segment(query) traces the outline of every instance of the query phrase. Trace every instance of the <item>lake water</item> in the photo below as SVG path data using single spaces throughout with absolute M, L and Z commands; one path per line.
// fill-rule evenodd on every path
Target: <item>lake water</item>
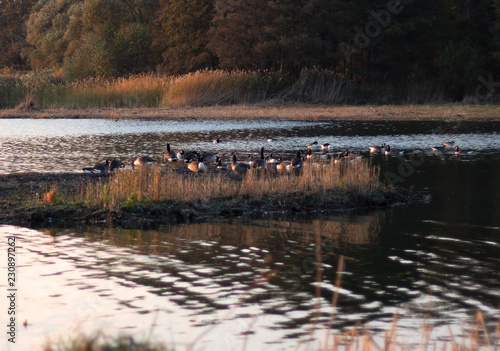
M 113 228 L 31 229 L 1 225 L 1 271 L 7 272 L 7 235 L 17 239 L 17 344 L 4 343 L 6 350 L 39 350 L 47 340 L 67 339 L 79 333 L 103 332 L 108 335 L 131 334 L 139 340 L 154 340 L 182 349 L 190 345 L 199 350 L 263 349 L 267 350 L 314 349 L 322 345 L 329 330 L 338 335 L 358 323 L 363 323 L 382 346 L 383 331 L 390 330 L 395 313 L 398 317 L 398 334 L 406 345 L 419 346 L 424 323 L 434 325 L 430 341 L 441 347 L 447 340 L 467 333 L 465 327 L 477 311 L 481 311 L 493 341 L 500 300 L 500 122 L 346 122 L 218 121 L 50 120 L 0 120 L 0 173 L 29 172 L 79 172 L 80 168 L 111 158 L 129 162 L 139 155 L 161 157 L 169 142 L 174 149 L 217 151 L 227 163 L 232 150 L 242 159 L 264 146 L 266 150 L 289 157 L 309 142 L 331 143 L 335 151 L 348 150 L 359 153 L 372 164 L 380 167 L 380 179 L 432 196 L 430 204 L 406 205 L 383 211 L 357 212 L 336 215 L 290 216 L 271 214 L 256 218 L 213 219 L 208 221 L 159 228 L 153 231 Z M 436 154 L 430 147 L 452 139 L 462 148 L 475 150 L 474 154 L 457 156 L 451 151 Z M 367 146 L 384 143 L 406 151 L 403 157 L 369 155 Z M 334 319 L 330 322 L 333 309 L 331 303 L 339 257 L 344 257 L 344 268 Z M 317 260 L 322 262 L 322 276 L 318 277 L 314 268 Z M 0 287 L 7 295 L 7 276 L 4 272 Z M 3 298 L 1 311 L 7 311 L 8 300 Z M 222 144 L 212 144 L 214 138 L 221 138 Z M 2 312 L 2 321 L 7 321 L 7 312 Z M 267 143 L 270 135 L 278 140 Z M 26 318 L 29 326 L 21 326 Z

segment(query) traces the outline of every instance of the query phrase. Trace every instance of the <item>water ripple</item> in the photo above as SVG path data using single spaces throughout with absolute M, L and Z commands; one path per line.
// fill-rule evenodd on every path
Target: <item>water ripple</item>
M 441 129 L 439 133 L 435 132 L 437 124 L 405 122 L 380 124 L 376 122 L 328 122 L 208 120 L 201 121 L 183 120 L 174 121 L 104 120 L 71 119 L 63 120 L 1 119 L 0 124 L 0 173 L 29 172 L 79 172 L 81 168 L 101 162 L 108 158 L 116 158 L 129 163 L 141 154 L 161 158 L 166 150 L 166 144 L 171 143 L 174 150 L 199 150 L 209 152 L 218 152 L 225 161 L 234 150 L 242 160 L 250 153 L 257 155 L 261 147 L 265 147 L 267 151 L 282 155 L 286 158 L 294 156 L 298 149 L 304 149 L 309 142 L 316 140 L 321 143 L 331 143 L 334 151 L 348 150 L 368 154 L 368 146 L 385 143 L 408 152 L 423 150 L 427 156 L 440 157 L 430 151 L 431 146 L 438 145 L 447 140 L 454 140 L 460 147 L 473 149 L 481 153 L 475 157 L 498 153 L 500 149 L 500 140 L 497 131 L 500 125 L 496 122 L 487 122 L 456 128 L 451 125 Z M 270 143 L 266 142 L 269 136 L 275 137 L 277 141 Z M 216 137 L 224 141 L 219 144 L 211 143 Z M 471 159 L 467 156 L 463 156 L 464 162 Z

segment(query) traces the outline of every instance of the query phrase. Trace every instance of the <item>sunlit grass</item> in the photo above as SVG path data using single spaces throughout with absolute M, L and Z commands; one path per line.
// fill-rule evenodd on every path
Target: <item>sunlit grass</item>
M 281 72 L 264 72 L 209 70 L 198 71 L 179 76 L 164 76 L 150 73 L 112 79 L 90 78 L 82 81 L 66 82 L 60 72 L 43 71 L 26 73 L 19 75 L 0 75 L 0 108 L 11 108 L 22 105 L 27 99 L 37 108 L 121 108 L 203 106 L 262 103 L 268 101 L 273 101 L 277 103 L 292 102 L 335 104 L 368 104 L 442 102 L 444 95 L 437 95 L 426 87 L 419 85 L 408 86 L 406 90 L 387 86 L 381 86 L 375 83 L 357 83 L 332 71 L 313 68 L 303 70 L 298 77 L 291 77 Z
M 304 167 L 303 172 L 294 172 L 283 174 L 278 174 L 272 171 L 250 171 L 239 180 L 229 177 L 227 173 L 205 174 L 198 175 L 192 174 L 181 174 L 174 172 L 165 172 L 160 166 L 144 167 L 131 171 L 122 171 L 115 173 L 107 180 L 95 183 L 90 183 L 81 192 L 79 200 L 86 202 L 88 206 L 110 207 L 125 206 L 142 202 L 181 202 L 186 203 L 203 202 L 212 203 L 218 200 L 238 200 L 259 201 L 277 199 L 281 201 L 291 201 L 295 199 L 302 199 L 307 196 L 314 196 L 317 203 L 329 203 L 333 198 L 340 202 L 355 199 L 359 196 L 373 196 L 387 190 L 378 180 L 377 171 L 361 161 L 350 163 L 337 163 L 333 161 L 316 167 Z
M 269 77 L 260 75 L 256 72 L 236 71 L 232 72 L 218 70 L 214 71 L 200 71 L 173 78 L 166 93 L 164 102 L 168 105 L 176 106 L 197 105 L 208 105 L 238 103 L 247 103 L 265 100 L 268 96 L 270 92 L 268 87 Z
M 168 83 L 167 79 L 153 75 L 139 75 L 126 78 L 119 78 L 114 80 L 92 79 L 65 84 L 43 84 L 37 90 L 36 98 L 39 105 L 46 107 L 84 108 L 95 107 L 124 107 L 128 108 L 143 107 L 155 107 L 160 104 L 165 87 Z

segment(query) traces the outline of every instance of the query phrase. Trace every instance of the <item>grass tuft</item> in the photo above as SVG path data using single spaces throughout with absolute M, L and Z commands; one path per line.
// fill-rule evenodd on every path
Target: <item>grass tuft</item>
M 41 198 L 42 203 L 47 204 L 54 204 L 56 200 L 57 196 L 57 191 L 56 189 L 52 189 L 42 194 L 42 200 Z
M 88 336 L 80 335 L 67 341 L 61 341 L 57 343 L 47 343 L 42 350 L 47 351 L 166 351 L 169 349 L 164 346 L 159 344 L 154 344 L 150 342 L 140 342 L 136 341 L 130 336 L 122 335 L 116 338 L 106 338 L 99 334 L 94 336 Z

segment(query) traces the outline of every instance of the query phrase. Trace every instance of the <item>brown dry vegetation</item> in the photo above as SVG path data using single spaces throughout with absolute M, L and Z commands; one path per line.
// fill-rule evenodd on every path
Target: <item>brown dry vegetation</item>
M 275 82 L 271 78 L 261 79 L 255 74 L 247 72 L 203 71 L 174 77 L 146 74 L 110 80 L 100 79 L 90 79 L 80 82 L 64 83 L 49 75 L 0 76 L 0 118 L 133 118 L 156 119 L 191 118 L 217 118 L 323 120 L 431 120 L 500 119 L 500 107 L 472 97 L 460 103 L 411 104 L 412 99 L 402 105 L 388 105 L 373 101 L 364 102 L 352 89 L 336 79 L 313 79 L 305 72 L 297 82 L 287 87 L 274 87 Z
M 309 167 L 300 172 L 281 174 L 270 171 L 250 172 L 242 177 L 230 171 L 222 171 L 211 169 L 203 174 L 187 173 L 186 167 L 141 167 L 135 170 L 122 170 L 108 176 L 76 175 L 10 175 L 0 177 L 0 223 L 9 223 L 38 226 L 43 225 L 74 225 L 79 223 L 113 225 L 132 228 L 181 222 L 213 216 L 234 216 L 282 212 L 325 212 L 359 208 L 386 207 L 415 200 L 414 195 L 401 189 L 392 189 L 379 182 L 377 171 L 361 161 L 336 163 L 332 162 L 316 168 Z
M 5 109 L 0 112 L 0 118 L 100 118 L 123 119 L 169 119 L 186 118 L 209 119 L 270 119 L 323 121 L 328 120 L 446 120 L 500 120 L 500 106 L 492 105 L 472 105 L 454 104 L 432 105 L 409 105 L 401 106 L 395 105 L 373 106 L 330 106 L 299 104 L 290 104 L 275 106 L 269 102 L 260 104 L 253 104 L 222 106 L 191 107 L 149 108 L 104 108 L 70 109 L 64 108 L 35 110 Z
M 141 167 L 133 171 L 124 170 L 113 174 L 105 182 L 91 183 L 82 190 L 80 200 L 93 207 L 115 208 L 124 204 L 147 202 L 160 203 L 170 203 L 174 202 L 210 204 L 219 201 L 236 201 L 243 200 L 252 203 L 272 202 L 293 203 L 300 207 L 302 199 L 310 197 L 315 197 L 314 205 L 350 203 L 354 199 L 360 197 L 372 198 L 383 197 L 383 193 L 390 190 L 379 182 L 377 171 L 361 161 L 336 163 L 332 161 L 315 167 L 309 166 L 300 171 L 280 174 L 270 170 L 254 170 L 235 178 L 232 172 L 216 172 L 204 174 L 189 174 L 164 171 L 161 166 Z

